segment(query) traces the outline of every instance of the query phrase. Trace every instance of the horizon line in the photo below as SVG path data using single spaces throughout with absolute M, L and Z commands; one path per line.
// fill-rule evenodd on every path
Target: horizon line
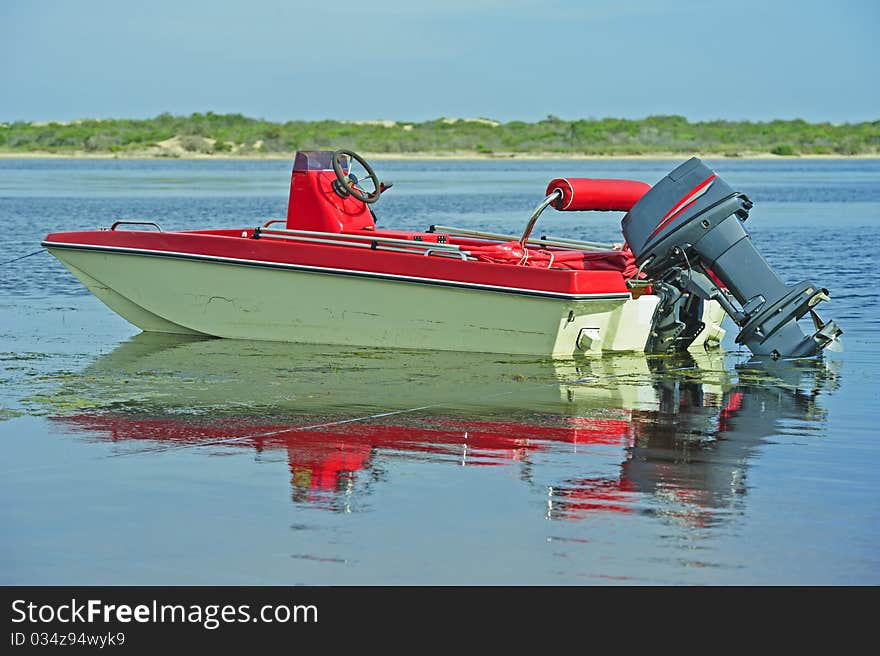
M 311 118 L 270 119 L 249 115 L 239 111 L 225 112 L 208 110 L 188 113 L 178 113 L 167 111 L 151 116 L 98 116 L 43 120 L 11 119 L 0 118 L 0 126 L 4 127 L 17 123 L 25 123 L 37 127 L 53 124 L 68 125 L 91 121 L 101 122 L 122 120 L 137 121 L 147 121 L 169 116 L 173 118 L 186 118 L 216 116 L 223 117 L 230 116 L 270 123 L 311 123 L 332 122 L 356 125 L 368 125 L 392 127 L 396 125 L 414 125 L 441 121 L 456 122 L 492 123 L 493 127 L 514 123 L 537 123 L 556 120 L 569 123 L 578 121 L 597 122 L 608 120 L 639 121 L 662 118 L 669 119 L 681 119 L 690 124 L 723 122 L 760 124 L 778 122 L 802 122 L 808 124 L 828 124 L 836 126 L 879 123 L 880 118 L 837 122 L 830 120 L 810 120 L 798 117 L 761 119 L 733 118 L 691 119 L 681 114 L 648 114 L 640 117 L 614 116 L 565 118 L 551 113 L 540 119 L 525 120 L 521 119 L 504 120 L 483 116 L 442 116 L 421 120 L 379 118 L 367 119 Z

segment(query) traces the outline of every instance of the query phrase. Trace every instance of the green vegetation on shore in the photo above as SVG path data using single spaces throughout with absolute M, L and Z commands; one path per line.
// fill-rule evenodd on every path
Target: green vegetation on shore
M 880 121 L 847 124 L 809 123 L 802 120 L 776 120 L 768 122 L 723 121 L 691 122 L 680 116 L 652 116 L 642 119 L 587 119 L 568 121 L 552 116 L 534 123 L 516 121 L 505 123 L 484 119 L 440 119 L 418 123 L 385 121 L 353 122 L 329 121 L 292 121 L 276 123 L 233 114 L 216 114 L 209 112 L 182 116 L 165 114 L 149 119 L 93 119 L 64 123 L 0 122 L 0 153 L 29 153 L 147 155 L 174 157 L 193 155 L 227 155 L 254 156 L 289 153 L 298 149 L 331 149 L 344 147 L 364 152 L 403 155 L 473 153 L 489 156 L 540 155 L 602 156 L 700 153 L 733 156 L 772 154 L 783 156 L 802 155 L 880 155 Z

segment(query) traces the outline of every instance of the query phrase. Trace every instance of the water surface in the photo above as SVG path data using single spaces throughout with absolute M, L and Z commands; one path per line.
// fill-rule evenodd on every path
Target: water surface
M 0 472 L 0 582 L 39 584 L 230 583 L 247 584 L 473 583 L 486 584 L 878 583 L 880 576 L 877 435 L 873 410 L 878 397 L 877 314 L 872 281 L 880 238 L 880 161 L 740 161 L 709 162 L 757 203 L 748 224 L 758 246 L 787 281 L 811 279 L 831 289 L 833 300 L 822 309 L 845 329 L 845 351 L 812 362 L 755 363 L 727 337 L 724 351 L 666 359 L 632 355 L 557 361 L 486 354 L 463 354 L 213 340 L 142 334 L 104 307 L 45 252 L 0 268 L 0 437 L 5 450 Z M 290 166 L 284 162 L 0 160 L 0 218 L 3 261 L 35 251 L 46 232 L 92 228 L 121 219 L 154 220 L 167 229 L 256 225 L 285 214 Z M 434 223 L 518 233 L 551 178 L 561 175 L 631 178 L 654 182 L 675 165 L 662 161 L 377 162 L 377 173 L 396 184 L 377 205 L 381 226 L 420 229 Z M 537 231 L 596 240 L 619 241 L 619 214 L 546 214 Z

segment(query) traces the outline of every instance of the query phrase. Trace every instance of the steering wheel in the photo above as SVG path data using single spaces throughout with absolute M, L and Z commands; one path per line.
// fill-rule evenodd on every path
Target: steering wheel
M 372 168 L 362 157 L 350 150 L 341 149 L 334 152 L 332 156 L 332 165 L 337 179 L 333 183 L 334 190 L 343 198 L 349 195 L 367 204 L 375 203 L 383 191 L 381 183 Z M 351 172 L 351 162 L 358 163 L 367 174 L 359 178 Z M 359 187 L 366 181 L 370 181 L 373 187 L 373 191 L 366 191 Z M 349 162 L 343 165 L 343 158 L 348 158 Z

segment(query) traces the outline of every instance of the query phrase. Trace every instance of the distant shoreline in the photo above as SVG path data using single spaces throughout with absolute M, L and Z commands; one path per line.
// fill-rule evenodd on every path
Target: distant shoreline
M 145 119 L 85 119 L 67 122 L 0 122 L 0 157 L 60 157 L 88 159 L 154 159 L 289 160 L 295 150 L 348 148 L 376 160 L 626 160 L 679 160 L 696 154 L 709 159 L 765 159 L 784 158 L 821 159 L 880 158 L 880 121 L 838 124 L 805 122 L 799 119 L 758 122 L 721 120 L 692 122 L 678 115 L 649 116 L 642 119 L 611 118 L 566 120 L 554 116 L 535 122 L 512 121 L 505 123 L 487 118 L 442 118 L 420 122 L 327 120 L 272 122 L 240 115 L 208 112 L 181 116 L 165 114 Z
M 368 160 L 433 161 L 526 161 L 549 160 L 588 161 L 620 160 L 645 161 L 653 160 L 658 161 L 680 160 L 695 156 L 705 159 L 754 160 L 779 160 L 783 161 L 812 160 L 880 160 L 880 154 L 866 153 L 848 155 L 840 154 L 818 154 L 780 155 L 759 152 L 733 155 L 709 152 L 705 153 L 695 152 L 638 154 L 590 155 L 562 153 L 502 153 L 488 154 L 471 151 L 429 153 L 358 153 Z M 0 159 L 69 159 L 92 160 L 170 160 L 203 161 L 207 160 L 230 161 L 285 161 L 293 159 L 294 153 L 248 154 L 207 154 L 191 153 L 176 155 L 141 153 L 99 153 L 75 151 L 63 153 L 53 152 L 26 152 L 0 151 Z

